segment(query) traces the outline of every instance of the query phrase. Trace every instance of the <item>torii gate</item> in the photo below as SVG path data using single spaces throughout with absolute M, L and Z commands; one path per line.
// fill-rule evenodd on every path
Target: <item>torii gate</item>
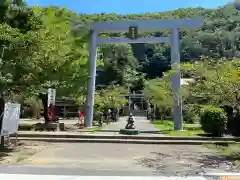
M 174 126 L 174 130 L 182 130 L 183 128 L 182 106 L 182 102 L 181 98 L 179 94 L 181 83 L 180 64 L 179 41 L 179 28 L 198 28 L 202 26 L 204 22 L 204 18 L 196 18 L 192 19 L 184 19 L 162 20 L 145 20 L 129 21 L 107 22 L 97 22 L 91 26 L 90 30 L 91 36 L 90 49 L 89 66 L 88 87 L 88 91 L 86 108 L 85 127 L 92 127 L 94 104 L 95 83 L 96 79 L 96 65 L 97 55 L 96 51 L 97 45 L 101 44 L 132 43 L 154 43 L 156 44 L 161 43 L 170 42 L 171 46 L 171 64 L 174 71 L 171 81 L 172 81 L 172 87 L 174 95 L 173 98 L 173 110 Z M 132 31 L 149 32 L 156 32 L 160 29 L 171 29 L 171 37 L 154 37 L 126 38 L 118 37 L 106 38 L 102 38 L 98 37 L 98 33 L 121 33 L 128 32 L 132 27 Z

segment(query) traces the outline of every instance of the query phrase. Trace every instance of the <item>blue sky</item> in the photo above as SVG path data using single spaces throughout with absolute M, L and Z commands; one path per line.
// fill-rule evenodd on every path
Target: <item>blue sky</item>
M 153 12 L 164 12 L 162 11 L 172 10 L 180 8 L 192 7 L 196 7 L 215 8 L 233 1 L 234 0 L 25 0 L 30 6 L 35 5 L 47 6 L 52 5 L 65 7 L 78 13 L 85 13 L 89 14 L 96 13 L 116 13 L 121 14 Z

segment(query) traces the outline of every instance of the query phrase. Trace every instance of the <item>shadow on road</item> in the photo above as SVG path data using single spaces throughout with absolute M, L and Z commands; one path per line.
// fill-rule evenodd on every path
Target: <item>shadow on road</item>
M 216 155 L 205 155 L 200 159 L 198 159 L 198 162 L 202 164 L 204 167 L 205 168 L 211 168 L 222 169 L 228 172 L 239 171 L 238 167 L 234 167 L 232 161 L 237 160 L 233 157 L 235 156 L 224 157 Z
M 232 162 L 223 157 L 216 155 L 208 153 L 196 152 L 198 151 L 194 152 L 188 151 L 190 152 L 173 151 L 169 150 L 169 152 L 152 152 L 150 156 L 151 157 L 145 157 L 137 159 L 137 164 L 141 165 L 142 166 L 150 168 L 157 172 L 163 173 L 163 174 L 169 176 L 167 175 L 173 176 L 171 175 L 189 176 L 189 175 L 193 176 L 197 175 L 201 173 L 212 172 L 235 172 L 238 170 L 232 166 Z
M 148 157 L 141 158 L 137 160 L 137 164 L 153 169 L 156 171 L 160 171 L 165 169 L 166 167 L 167 169 L 167 164 L 160 163 L 164 160 L 164 158 L 172 157 L 171 156 L 166 154 L 154 152 L 151 153 L 156 157 L 151 158 L 153 157 L 146 158 Z
M 3 161 L 5 157 L 10 156 L 13 151 L 14 153 L 15 149 L 12 147 L 3 147 L 5 148 L 0 148 L 0 164 L 2 160 Z

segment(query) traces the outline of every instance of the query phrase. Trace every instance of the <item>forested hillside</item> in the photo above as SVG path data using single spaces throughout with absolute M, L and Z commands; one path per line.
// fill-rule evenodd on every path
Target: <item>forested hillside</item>
M 0 65 L 1 73 L 0 79 L 2 96 L 9 93 L 25 95 L 29 93 L 34 96 L 44 91 L 49 87 L 57 87 L 59 96 L 68 96 L 76 97 L 85 93 L 87 80 L 88 40 L 88 32 L 80 32 L 72 31 L 70 20 L 81 20 L 86 26 L 96 21 L 112 21 L 146 19 L 162 19 L 185 18 L 205 16 L 205 24 L 201 29 L 193 30 L 181 30 L 181 61 L 198 61 L 204 56 L 230 59 L 240 56 L 240 12 L 230 5 L 216 9 L 190 8 L 158 13 L 134 14 L 127 15 L 107 14 L 95 14 L 91 15 L 81 14 L 80 15 L 65 9 L 57 7 L 28 7 L 19 0 L 15 6 L 10 6 L 9 1 L 5 1 L 1 3 L 0 26 L 0 43 L 1 61 Z M 170 52 L 169 44 L 161 44 L 157 45 L 149 44 L 134 44 L 132 45 L 104 45 L 99 47 L 98 52 L 98 63 L 100 71 L 98 72 L 97 85 L 104 85 L 117 84 L 132 88 L 132 90 L 142 90 L 146 78 L 161 77 L 163 72 L 169 70 Z M 150 33 L 140 34 L 143 36 L 160 36 L 169 34 L 169 30 L 161 30 L 156 33 Z M 107 34 L 107 36 L 123 36 L 126 34 Z
M 218 9 L 205 9 L 201 8 L 193 9 L 195 8 L 182 9 L 160 13 L 151 13 L 135 15 L 100 14 L 94 15 L 80 15 L 80 19 L 85 22 L 102 21 L 136 20 L 137 19 L 163 19 L 186 18 L 205 16 L 205 24 L 201 29 L 193 30 L 181 30 L 181 62 L 190 61 L 195 61 L 200 60 L 204 56 L 212 57 L 217 59 L 222 58 L 231 59 L 234 57 L 239 57 L 239 41 L 240 33 L 239 28 L 240 23 L 239 12 L 232 4 Z M 149 44 L 135 44 L 131 45 L 109 45 L 100 47 L 101 58 L 104 60 L 104 71 L 100 73 L 101 77 L 99 83 L 107 84 L 113 81 L 117 81 L 122 84 L 126 80 L 124 72 L 128 72 L 129 67 L 135 69 L 139 72 L 146 73 L 146 78 L 152 78 L 162 76 L 162 73 L 169 69 L 170 53 L 170 48 L 169 44 L 161 44 L 157 45 Z M 169 30 L 160 30 L 160 32 L 154 33 L 147 33 L 141 35 L 145 36 L 163 36 L 169 34 Z M 115 34 L 111 36 L 123 36 L 123 34 Z M 112 76 L 105 76 L 111 72 Z

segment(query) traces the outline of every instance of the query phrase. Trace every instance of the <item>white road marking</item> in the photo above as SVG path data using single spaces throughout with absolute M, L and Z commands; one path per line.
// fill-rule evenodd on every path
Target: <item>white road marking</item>
M 113 180 L 111 179 L 118 180 L 206 180 L 206 178 L 200 176 L 184 177 L 178 177 L 174 176 L 170 177 L 162 176 L 157 177 L 149 176 L 150 177 L 136 176 L 73 176 L 55 175 L 40 175 L 22 174 L 0 174 L 0 179 L 16 180 L 22 178 L 25 180 L 48 180 L 93 180 L 100 177 L 104 179 L 105 180 Z
M 200 175 L 211 176 L 240 176 L 240 173 L 204 173 Z

